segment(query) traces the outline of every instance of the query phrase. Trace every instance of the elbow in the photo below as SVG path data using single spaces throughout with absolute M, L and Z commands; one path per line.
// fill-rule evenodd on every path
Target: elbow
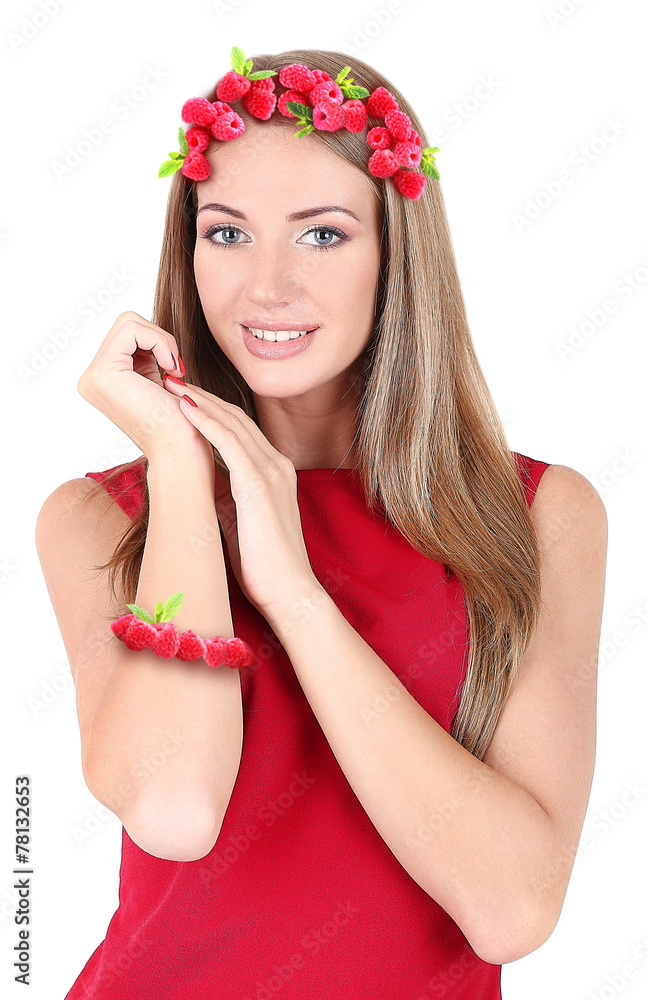
M 524 918 L 523 910 L 520 905 L 501 926 L 480 927 L 477 932 L 467 935 L 469 942 L 475 953 L 482 961 L 492 964 L 499 965 L 511 963 L 527 956 L 542 946 L 551 936 L 556 926 L 557 920 L 554 916 L 549 917 L 545 914 L 532 913 Z
M 126 818 L 123 824 L 130 838 L 146 853 L 161 859 L 182 862 L 200 860 L 210 853 L 215 844 L 221 829 L 223 817 L 217 817 L 211 805 L 199 804 L 194 797 L 189 800 L 162 802 L 143 798 Z
M 113 795 L 106 793 L 104 785 L 97 777 L 96 771 L 84 760 L 83 772 L 86 783 L 92 794 L 104 805 L 118 816 L 131 840 L 146 853 L 163 860 L 192 861 L 205 857 L 212 849 L 218 837 L 224 816 L 224 812 L 220 816 L 212 805 L 200 801 L 198 795 L 186 793 L 182 797 L 150 795 L 134 795 L 132 786 L 127 782 Z

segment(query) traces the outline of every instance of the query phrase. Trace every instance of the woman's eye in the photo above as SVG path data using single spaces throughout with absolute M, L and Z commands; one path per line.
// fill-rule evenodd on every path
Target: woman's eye
M 235 236 L 243 232 L 239 228 L 228 224 L 220 224 L 211 227 L 203 234 L 203 238 L 215 245 L 225 246 L 230 245 L 238 245 Z M 219 233 L 223 233 L 223 239 L 214 239 L 215 235 Z
M 335 227 L 323 227 L 319 226 L 308 230 L 301 239 L 305 239 L 306 236 L 313 236 L 314 241 L 307 244 L 318 250 L 327 250 L 340 244 L 349 238 L 347 234 Z M 222 223 L 211 227 L 201 236 L 209 243 L 216 246 L 233 246 L 242 245 L 243 241 L 236 239 L 240 235 L 245 235 L 239 228 L 231 224 Z M 222 234 L 222 238 L 216 238 L 217 234 Z
M 309 245 L 313 245 L 318 249 L 327 249 L 338 245 L 349 237 L 336 227 L 315 227 L 308 231 L 303 237 L 311 235 L 316 237 L 315 243 Z

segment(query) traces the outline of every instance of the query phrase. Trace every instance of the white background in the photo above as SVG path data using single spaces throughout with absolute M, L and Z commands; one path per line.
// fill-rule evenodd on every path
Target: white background
M 130 308 L 150 318 L 168 186 L 156 171 L 176 142 L 183 100 L 206 93 L 228 69 L 232 44 L 251 54 L 301 47 L 336 49 L 374 64 L 412 101 L 432 141 L 442 149 L 437 158 L 475 348 L 504 421 L 511 447 L 534 458 L 575 467 L 598 487 L 609 515 L 610 539 L 599 676 L 598 748 L 595 778 L 581 843 L 559 925 L 545 946 L 502 970 L 504 1000 L 636 1000 L 647 992 L 647 917 L 644 910 L 647 771 L 644 748 L 645 656 L 645 365 L 647 250 L 644 34 L 639 0 L 398 2 L 299 4 L 294 8 L 252 0 L 179 3 L 30 0 L 3 5 L 0 32 L 3 154 L 0 220 L 0 272 L 5 283 L 2 348 L 4 477 L 0 580 L 6 654 L 3 658 L 2 838 L 0 852 L 0 981 L 10 997 L 25 995 L 13 982 L 13 787 L 15 775 L 30 774 L 33 788 L 33 1000 L 62 998 L 103 936 L 117 904 L 121 825 L 89 792 L 83 780 L 73 684 L 34 545 L 34 524 L 45 497 L 64 481 L 129 460 L 139 453 L 121 431 L 77 394 L 76 383 L 118 314 Z M 55 168 L 105 116 L 113 119 L 113 131 L 60 178 Z M 105 292 L 114 271 L 126 274 L 122 291 Z M 134 95 L 134 107 L 124 115 L 121 94 Z M 566 169 L 572 182 L 558 190 L 557 179 Z M 66 341 L 60 334 L 72 322 L 76 333 Z

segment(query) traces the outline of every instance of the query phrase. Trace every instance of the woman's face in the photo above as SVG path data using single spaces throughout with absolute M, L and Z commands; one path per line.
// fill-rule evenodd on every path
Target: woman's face
M 289 128 L 266 128 L 262 122 L 249 127 L 237 140 L 210 143 L 207 152 L 212 174 L 197 184 L 198 201 L 194 272 L 205 317 L 213 337 L 256 396 L 280 398 L 306 395 L 319 388 L 330 406 L 330 390 L 341 398 L 355 369 L 353 365 L 366 349 L 374 323 L 374 305 L 380 265 L 381 212 L 369 180 L 357 169 L 308 135 L 297 139 Z M 303 345 L 293 356 L 278 359 L 255 356 L 247 349 L 244 338 L 246 325 L 267 329 L 263 324 L 295 324 L 299 330 L 318 329 Z

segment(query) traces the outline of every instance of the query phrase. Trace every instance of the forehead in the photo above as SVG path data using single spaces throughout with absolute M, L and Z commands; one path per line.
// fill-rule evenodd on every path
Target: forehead
M 371 182 L 361 170 L 311 135 L 295 137 L 293 126 L 269 127 L 262 122 L 247 129 L 241 137 L 225 142 L 211 141 L 205 153 L 211 167 L 209 178 L 196 183 L 197 209 L 209 203 L 246 204 L 251 211 L 261 203 L 264 211 L 288 213 L 307 205 L 338 205 L 347 207 L 360 217 L 375 210 L 375 193 Z M 367 147 L 367 160 L 371 150 Z

